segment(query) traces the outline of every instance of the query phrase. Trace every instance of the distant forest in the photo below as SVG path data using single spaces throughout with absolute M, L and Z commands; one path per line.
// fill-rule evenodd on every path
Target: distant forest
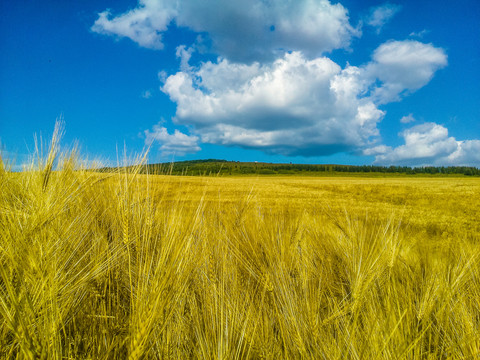
M 204 175 L 249 175 L 253 174 L 262 175 L 340 175 L 348 173 L 361 175 L 362 174 L 380 175 L 385 174 L 400 174 L 413 175 L 417 174 L 434 175 L 457 175 L 480 176 L 480 169 L 475 167 L 458 166 L 438 167 L 427 166 L 423 167 L 393 166 L 386 167 L 382 166 L 365 165 L 357 166 L 351 165 L 317 164 L 282 164 L 255 162 L 242 162 L 213 159 L 201 160 L 184 161 L 173 163 L 168 163 L 150 164 L 142 166 L 141 173 L 197 176 Z

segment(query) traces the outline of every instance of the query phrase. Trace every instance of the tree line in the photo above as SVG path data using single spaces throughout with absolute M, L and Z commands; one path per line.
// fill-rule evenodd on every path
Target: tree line
M 326 174 L 349 173 L 404 174 L 411 175 L 418 174 L 441 175 L 457 175 L 480 176 L 480 169 L 475 167 L 461 166 L 443 166 L 439 167 L 431 166 L 416 167 L 402 166 L 351 165 L 319 164 L 284 164 L 249 162 L 242 162 L 213 159 L 199 160 L 184 161 L 173 163 L 168 163 L 150 164 L 143 166 L 141 173 L 160 174 L 183 175 L 195 176 L 202 175 L 244 175 L 248 174 L 269 175 L 281 174 L 285 175 L 292 174 L 308 174 L 321 173 Z

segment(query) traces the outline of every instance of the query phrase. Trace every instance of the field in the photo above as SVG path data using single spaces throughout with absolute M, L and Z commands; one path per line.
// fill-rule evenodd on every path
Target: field
M 392 177 L 385 178 L 331 177 L 203 177 L 142 175 L 134 173 L 99 173 L 81 170 L 74 153 L 59 159 L 56 172 L 52 170 L 56 154 L 53 150 L 47 158 L 23 173 L 9 173 L 0 166 L 0 357 L 6 359 L 152 359 L 476 359 L 480 352 L 480 273 L 480 179 L 467 177 Z

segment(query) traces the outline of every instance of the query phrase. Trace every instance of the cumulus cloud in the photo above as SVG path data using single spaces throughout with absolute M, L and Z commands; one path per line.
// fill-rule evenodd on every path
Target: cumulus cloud
M 178 26 L 186 27 L 196 32 L 203 33 L 210 38 L 214 51 L 231 60 L 248 62 L 273 59 L 278 53 L 282 53 L 286 50 L 300 51 L 310 56 L 317 56 L 324 52 L 348 47 L 353 36 L 357 36 L 359 32 L 350 25 L 347 10 L 340 4 L 332 4 L 327 0 L 312 1 L 308 0 L 291 1 L 287 0 L 270 1 L 252 0 L 237 1 L 221 0 L 179 0 L 175 1 L 163 0 L 140 0 L 136 8 L 115 17 L 108 11 L 101 12 L 92 27 L 93 32 L 130 38 L 141 46 L 156 49 L 163 48 L 162 34 L 166 31 L 168 25 L 174 23 Z
M 386 165 L 398 164 L 424 166 L 430 165 L 439 166 L 480 166 L 480 140 L 468 140 L 458 141 L 453 137 L 448 137 L 448 129 L 441 125 L 434 123 L 426 123 L 412 127 L 399 134 L 403 137 L 405 144 L 392 149 L 387 149 L 384 154 L 376 155 L 375 164 Z
M 193 135 L 187 135 L 177 131 L 170 135 L 165 128 L 157 125 L 152 132 L 145 132 L 147 141 L 161 141 L 161 152 L 182 154 L 199 151 L 198 142 L 257 149 L 276 154 L 310 156 L 331 154 L 344 151 L 376 155 L 378 161 L 387 161 L 399 151 L 380 144 L 380 136 L 377 126 L 386 113 L 379 108 L 384 104 L 396 101 L 426 85 L 438 70 L 447 65 L 447 55 L 443 49 L 413 40 L 391 41 L 382 44 L 373 52 L 371 62 L 358 66 L 347 65 L 344 69 L 323 54 L 334 49 L 348 48 L 353 37 L 359 35 L 359 31 L 350 25 L 347 11 L 340 3 L 334 4 L 327 0 L 270 1 L 260 0 L 231 1 L 223 0 L 140 0 L 137 7 L 120 15 L 114 15 L 108 11 L 101 12 L 92 28 L 93 32 L 129 38 L 141 46 L 157 49 L 164 48 L 162 36 L 169 26 L 185 27 L 198 33 L 197 43 L 176 47 L 176 54 L 180 61 L 180 70 L 172 76 L 161 70 L 158 75 L 162 85 L 161 89 L 176 105 L 175 124 L 190 126 Z M 372 10 L 367 23 L 379 29 L 399 10 L 401 6 L 386 4 Z M 216 62 L 206 62 L 197 66 L 190 64 L 192 53 L 206 47 L 220 55 Z M 406 116 L 401 121 L 405 123 L 413 118 Z M 473 145 L 464 144 L 463 150 Z
M 147 130 L 145 132 L 145 140 L 146 144 L 150 145 L 155 142 L 159 143 L 162 156 L 171 155 L 183 156 L 188 153 L 194 153 L 200 151 L 201 149 L 198 145 L 199 137 L 185 134 L 177 130 L 175 130 L 173 134 L 169 134 L 166 128 L 156 124 L 151 131 Z
M 365 76 L 371 80 L 376 79 L 380 80 L 381 85 L 373 88 L 372 93 L 375 102 L 381 104 L 400 100 L 402 95 L 406 93 L 411 93 L 426 85 L 432 78 L 435 72 L 447 65 L 447 55 L 443 49 L 435 47 L 431 44 L 427 44 L 412 40 L 406 40 L 404 41 L 389 41 L 379 46 L 373 53 L 373 60 L 365 68 Z
M 202 142 L 226 145 L 234 145 L 288 155 L 319 155 L 352 150 L 363 146 L 378 136 L 377 123 L 385 114 L 368 99 L 357 97 L 365 86 L 359 76 L 360 68 L 352 67 L 342 70 L 339 65 L 324 57 L 308 60 L 300 52 L 292 52 L 266 66 L 255 63 L 250 65 L 230 63 L 227 59 L 221 59 L 216 63 L 208 62 L 201 65 L 197 70 L 190 72 L 181 71 L 167 78 L 162 89 L 177 105 L 175 123 L 193 125 L 196 133 L 201 136 Z
M 164 45 L 162 41 L 162 33 L 167 30 L 168 25 L 176 15 L 177 11 L 173 2 L 160 0 L 140 0 L 137 8 L 117 16 L 113 16 L 109 10 L 104 11 L 98 14 L 99 16 L 91 28 L 92 31 L 102 34 L 129 38 L 141 46 L 154 49 L 163 49 Z
M 370 14 L 366 20 L 367 24 L 375 28 L 376 28 L 377 33 L 380 33 L 382 28 L 385 24 L 389 22 L 394 15 L 401 10 L 401 6 L 394 4 L 387 4 L 382 5 L 371 9 Z
M 300 52 L 285 53 L 283 57 L 269 64 L 253 63 L 249 65 L 236 63 L 220 58 L 215 62 L 206 62 L 196 69 L 187 64 L 190 53 L 185 54 L 185 47 L 180 47 L 177 51 L 180 57 L 187 56 L 187 62 L 182 59 L 183 70 L 166 78 L 162 89 L 177 106 L 175 123 L 193 126 L 195 133 L 201 137 L 202 142 L 258 149 L 272 153 L 309 156 L 330 154 L 343 151 L 358 151 L 375 148 L 380 140 L 377 124 L 385 114 L 378 106 L 397 99 L 406 92 L 412 92 L 429 82 L 435 71 L 446 63 L 446 56 L 443 51 L 428 44 L 408 40 L 384 43 L 378 47 L 369 63 L 359 67 L 349 65 L 343 69 L 329 58 L 321 57 L 310 59 Z
M 414 119 L 413 114 L 409 113 L 411 114 L 404 116 L 400 119 L 400 122 L 406 124 L 406 123 L 410 123 L 415 121 L 415 117 Z

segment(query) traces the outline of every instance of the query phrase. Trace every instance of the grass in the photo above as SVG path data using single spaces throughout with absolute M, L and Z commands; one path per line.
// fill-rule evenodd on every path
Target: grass
M 169 359 L 476 359 L 480 352 L 480 228 L 478 217 L 480 210 L 480 180 L 473 178 L 308 178 L 296 177 L 228 178 L 157 176 L 132 173 L 99 173 L 83 170 L 74 153 L 61 154 L 57 150 L 60 131 L 56 132 L 49 154 L 21 173 L 10 173 L 0 163 L 0 357 L 6 359 L 135 359 L 150 358 Z

